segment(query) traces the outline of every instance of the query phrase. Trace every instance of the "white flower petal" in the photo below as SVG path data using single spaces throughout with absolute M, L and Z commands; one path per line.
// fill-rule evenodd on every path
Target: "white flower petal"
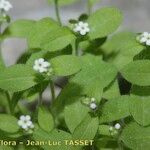
M 48 69 L 43 67 L 40 67 L 39 70 L 40 73 L 43 73 L 48 71 Z
M 121 127 L 122 126 L 118 123 L 116 124 L 115 125 L 115 129 L 119 130 Z
M 146 41 L 146 45 L 150 46 L 150 39 Z
M 76 29 L 77 32 L 80 32 L 81 29 L 82 31 L 81 26 L 77 26 Z
M 34 64 L 33 68 L 36 72 L 37 71 L 39 70 L 39 66 L 35 65 Z
M 39 61 L 37 62 L 42 64 L 44 61 L 44 59 L 43 58 L 39 58 L 38 60 Z
M 10 2 L 5 0 L 1 0 L 0 3 L 0 9 L 3 9 L 5 11 L 10 11 L 8 10 L 12 8 L 12 6 Z
M 94 109 L 98 108 L 97 107 L 96 103 L 92 102 L 91 104 L 90 102 L 90 108 L 94 110 Z
M 84 24 L 81 20 L 78 24 L 79 26 L 83 26 Z
M 86 35 L 86 31 L 85 30 L 81 30 L 80 33 L 82 35 Z
M 145 43 L 147 40 L 148 39 L 144 37 L 143 36 L 140 40 L 141 43 Z
M 87 33 L 91 30 L 88 28 L 85 29 Z
M 142 36 L 146 37 L 150 34 L 148 32 L 143 32 Z
M 26 116 L 26 121 L 30 121 L 31 119 L 30 115 L 26 115 L 25 118 Z
M 21 115 L 20 118 L 20 120 L 25 121 L 26 119 L 27 118 L 23 115 Z
M 29 128 L 32 124 L 32 121 L 27 121 L 26 123 Z
M 39 60 L 35 60 L 34 64 L 37 65 L 39 65 Z
M 28 127 L 26 123 L 25 122 L 22 126 L 23 129 L 28 129 Z
M 43 62 L 42 66 L 45 67 L 49 67 L 50 65 L 50 63 L 46 61 L 44 62 Z

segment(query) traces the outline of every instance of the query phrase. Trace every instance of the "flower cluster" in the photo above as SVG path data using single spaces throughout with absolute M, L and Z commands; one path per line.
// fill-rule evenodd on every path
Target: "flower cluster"
M 110 133 L 112 136 L 117 135 L 118 135 L 119 132 L 117 132 L 121 129 L 121 125 L 118 123 L 117 122 L 114 126 L 110 126 L 109 129 Z
M 114 126 L 110 126 L 109 130 L 112 135 L 117 134 L 118 132 L 116 131 L 121 129 L 121 125 L 118 123 L 117 122 Z
M 145 45 L 150 46 L 150 33 L 146 32 L 142 33 L 138 38 L 138 40 L 141 42 L 139 43 L 147 44 Z
M 78 32 L 82 35 L 86 35 L 90 30 L 88 23 L 85 23 L 81 21 L 79 23 L 75 24 L 74 32 Z
M 33 129 L 34 127 L 34 125 L 31 120 L 31 117 L 28 115 L 24 116 L 26 115 L 24 115 L 20 116 L 20 119 L 18 121 L 18 125 L 23 129 L 26 131 L 30 130 L 28 129 Z
M 43 59 L 44 58 L 40 58 L 36 60 L 35 61 L 33 67 L 34 70 L 39 72 L 40 73 L 44 73 L 49 71 L 49 66 L 50 68 L 51 64 Z
M 96 99 L 95 98 L 91 98 L 90 100 L 90 104 L 89 105 L 92 110 L 96 110 L 97 108 Z
M 11 3 L 9 1 L 5 0 L 0 0 L 0 10 L 5 11 L 5 12 L 10 10 L 12 7 Z

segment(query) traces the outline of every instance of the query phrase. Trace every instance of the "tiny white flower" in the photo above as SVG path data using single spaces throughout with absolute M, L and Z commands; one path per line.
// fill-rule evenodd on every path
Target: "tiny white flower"
M 114 128 L 111 126 L 109 127 L 109 131 L 113 131 Z
M 34 127 L 34 126 L 31 120 L 31 117 L 28 115 L 24 116 L 26 115 L 24 115 L 20 116 L 20 119 L 18 121 L 18 125 L 23 129 L 27 131 L 27 130 L 35 128 Z
M 115 127 L 115 129 L 119 130 L 121 127 L 122 126 L 118 123 L 116 123 L 114 127 Z
M 75 28 L 74 29 L 73 28 L 74 32 L 78 32 L 82 35 L 86 35 L 89 31 L 90 33 L 90 29 L 88 23 L 85 23 L 81 21 L 79 23 L 75 24 Z
M 34 70 L 39 72 L 40 73 L 48 72 L 48 68 L 49 68 L 51 64 L 43 59 L 44 58 L 40 58 L 36 60 L 35 60 L 33 68 Z
M 136 38 L 139 39 L 140 43 L 144 43 L 149 46 L 150 46 L 150 33 L 146 32 L 142 33 L 139 37 L 140 38 Z
M 93 110 L 95 110 L 97 108 L 97 104 L 95 102 L 91 102 L 90 104 L 90 108 Z
M 5 11 L 9 11 L 12 7 L 11 3 L 9 1 L 5 0 L 0 0 L 0 9 Z

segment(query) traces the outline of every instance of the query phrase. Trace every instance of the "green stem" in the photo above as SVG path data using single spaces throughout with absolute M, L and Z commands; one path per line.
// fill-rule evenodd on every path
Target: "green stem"
M 42 104 L 42 93 L 39 93 L 38 106 L 39 108 Z
M 9 107 L 9 110 L 10 114 L 14 114 L 14 109 L 12 108 L 11 99 L 9 93 L 6 91 L 5 93 L 6 95 Z
M 77 38 L 74 42 L 73 44 L 72 42 L 72 55 L 77 56 L 79 55 L 79 50 L 78 52 L 79 44 L 79 40 Z
M 72 55 L 76 56 L 77 54 L 77 44 L 76 39 L 72 44 Z
M 90 15 L 92 11 L 92 6 L 90 0 L 87 0 L 87 4 L 88 14 Z
M 53 102 L 55 99 L 55 95 L 54 82 L 52 81 L 50 81 L 50 87 L 52 99 Z
M 59 8 L 58 4 L 58 0 L 54 0 L 55 8 L 56 16 L 58 21 L 61 26 L 62 24 L 60 17 Z

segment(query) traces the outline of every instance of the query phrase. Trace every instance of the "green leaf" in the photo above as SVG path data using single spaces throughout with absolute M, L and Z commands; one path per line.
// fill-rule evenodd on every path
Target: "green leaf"
M 6 29 L 3 34 L 4 38 L 11 37 L 17 37 L 26 38 L 28 37 L 30 32 L 32 28 L 36 22 L 32 20 L 20 19 L 22 20 L 18 20 L 10 24 Z
M 43 39 L 43 37 L 46 33 L 51 32 L 55 29 L 59 28 L 59 26 L 56 21 L 53 20 L 53 19 L 46 17 L 48 18 L 44 18 L 40 20 L 35 23 L 32 29 L 28 34 L 29 34 L 28 43 L 30 48 L 40 48 L 40 44 L 42 39 Z
M 118 83 L 118 81 L 116 80 L 110 84 L 105 90 L 104 88 L 104 92 L 102 97 L 109 100 L 110 99 L 112 99 L 120 96 L 120 91 Z
M 110 133 L 110 126 L 106 125 L 99 125 L 98 131 L 100 135 L 104 135 L 108 136 L 112 135 Z
M 117 74 L 117 72 L 116 68 L 112 65 L 108 63 L 102 61 L 100 57 L 96 56 L 88 55 L 84 56 L 82 56 L 81 59 L 82 70 L 73 77 L 70 81 L 81 86 L 82 88 L 82 93 L 90 97 L 94 97 L 100 100 L 102 95 L 103 89 L 104 88 L 110 84 L 115 78 Z
M 4 114 L 0 114 L 0 130 L 11 133 L 17 132 L 19 129 L 19 127 L 17 123 L 18 122 L 16 118 L 10 115 Z
M 54 70 L 55 75 L 60 76 L 66 76 L 74 74 L 78 72 L 81 68 L 81 66 L 79 58 L 75 56 L 67 55 L 61 55 L 63 56 L 59 56 L 52 59 L 50 61 Z
M 64 112 L 65 121 L 70 131 L 73 132 L 74 130 L 81 122 L 85 117 L 87 114 L 89 110 L 87 106 L 83 105 L 81 102 L 82 98 L 78 97 L 75 97 L 70 99 L 69 97 L 69 101 L 68 104 L 66 104 Z
M 129 108 L 129 101 L 130 99 L 129 98 L 131 97 L 127 96 L 120 96 L 120 97 L 112 99 L 112 100 L 107 101 L 104 105 L 102 109 L 102 113 L 100 117 L 100 123 L 106 122 L 110 122 L 124 118 L 130 115 Z
M 122 76 L 128 81 L 132 83 L 133 84 L 139 85 L 142 86 L 149 86 L 150 84 L 150 69 L 149 71 L 150 65 L 150 61 L 148 60 L 137 60 L 139 61 L 135 61 L 130 63 L 124 67 L 121 71 Z
M 15 65 L 4 69 L 2 73 L 1 71 L 0 78 L 0 88 L 6 90 L 13 92 L 16 92 L 24 90 L 29 88 L 37 84 L 35 80 L 34 73 L 31 68 L 24 65 Z
M 74 34 L 66 27 L 59 27 L 61 28 L 56 28 L 51 31 L 47 32 L 42 38 L 40 43 L 40 47 L 44 50 L 55 51 L 61 50 L 70 44 L 72 44 L 73 40 L 74 42 L 76 38 Z
M 135 96 L 131 96 L 130 107 L 130 112 L 133 117 L 137 123 L 138 123 L 143 126 L 147 126 L 150 125 L 150 115 L 149 117 L 150 109 L 150 97 L 145 97 L 141 96 L 143 97 Z
M 73 136 L 73 139 L 79 139 L 86 140 L 90 140 L 94 138 L 98 129 L 98 126 L 99 122 L 97 117 L 93 117 L 88 114 L 84 119 L 77 127 L 74 132 L 72 136 Z
M 105 54 L 110 55 L 111 53 L 115 53 L 119 51 L 120 51 L 121 54 L 122 52 L 122 55 L 132 55 L 134 56 L 144 49 L 144 46 L 137 42 L 136 38 L 137 36 L 137 34 L 130 32 L 122 32 L 118 33 L 114 35 L 103 44 L 101 48 L 102 48 Z
M 80 86 L 76 84 L 72 83 L 68 83 L 62 90 L 58 97 L 56 99 L 53 103 L 52 107 L 51 108 L 52 113 L 55 119 L 56 124 L 60 124 L 60 122 L 63 122 L 64 124 L 64 109 L 66 105 L 67 105 L 69 101 L 73 101 L 76 97 L 80 97 L 81 93 L 81 89 L 82 90 Z M 62 123 L 61 125 L 63 125 Z
M 54 128 L 54 121 L 53 117 L 49 111 L 45 108 L 44 107 L 40 107 L 38 111 L 38 122 L 41 128 L 46 131 L 49 132 Z
M 116 66 L 118 70 L 120 70 L 125 66 L 131 62 L 133 61 L 133 56 L 128 55 L 124 55 L 120 53 L 112 60 L 112 62 L 114 65 L 115 66 Z
M 89 35 L 90 39 L 92 39 L 101 38 L 106 36 L 114 32 L 118 27 L 121 23 L 122 19 L 122 15 L 120 11 L 118 9 L 114 8 L 103 8 L 99 10 L 98 10 L 89 17 L 88 21 L 90 29 Z
M 134 56 L 135 56 L 142 51 L 145 47 L 139 43 L 137 42 L 136 37 L 137 35 L 135 33 L 127 32 L 121 32 L 116 34 L 106 41 L 102 47 L 104 53 L 108 56 L 112 54 L 114 57 L 111 61 L 116 67 L 120 69 L 127 64 L 133 61 Z
M 142 127 L 139 125 L 135 123 L 130 123 L 130 124 L 126 126 L 122 133 L 121 137 L 122 141 L 126 144 L 125 145 L 132 149 L 137 150 L 149 150 L 150 144 L 149 136 L 150 134 L 150 127 Z
M 60 141 L 61 143 L 61 145 L 56 145 L 51 147 L 53 147 L 53 150 L 60 150 L 60 146 L 62 150 L 68 150 L 68 145 L 65 145 L 64 139 L 65 140 L 71 140 L 71 135 L 68 133 L 64 131 L 60 130 L 56 130 L 56 129 L 52 131 L 49 133 L 46 132 L 40 129 L 36 130 L 33 134 L 33 139 L 37 141 L 49 141 L 53 142 L 51 141 L 55 142 Z M 44 150 L 48 150 L 50 149 L 50 145 L 45 145 L 47 144 L 41 146 Z

